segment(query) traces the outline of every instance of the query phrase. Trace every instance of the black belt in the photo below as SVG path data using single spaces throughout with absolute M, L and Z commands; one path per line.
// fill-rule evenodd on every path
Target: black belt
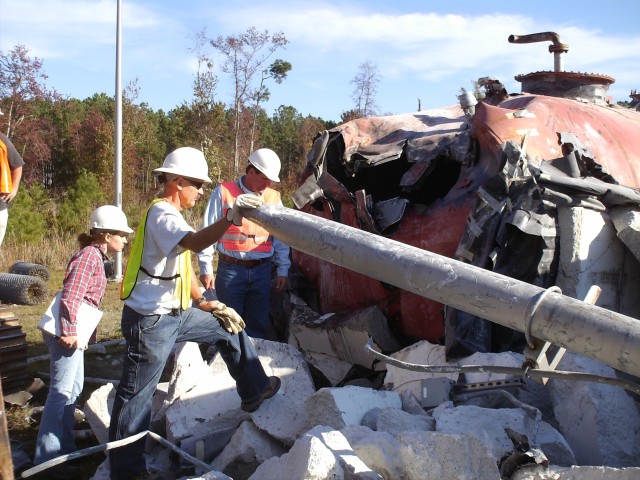
M 220 259 L 226 262 L 250 268 L 252 268 L 266 262 L 270 262 L 272 257 L 267 257 L 259 259 L 251 260 L 245 260 L 239 259 L 226 255 L 222 253 L 218 252 L 219 258 Z

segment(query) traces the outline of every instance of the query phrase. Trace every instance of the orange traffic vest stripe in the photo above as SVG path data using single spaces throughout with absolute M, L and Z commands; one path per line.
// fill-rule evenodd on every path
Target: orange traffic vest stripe
M 4 142 L 0 139 L 0 193 L 10 193 L 12 190 L 12 182 L 11 171 L 8 158 L 8 149 Z
M 219 241 L 227 251 L 258 252 L 270 252 L 272 247 L 273 237 L 267 230 L 243 217 L 242 226 L 238 227 L 232 224 Z M 244 193 L 235 182 L 225 182 L 220 184 L 222 197 L 222 213 L 224 217 L 228 210 L 232 208 L 237 196 Z M 268 187 L 263 193 L 262 197 L 265 204 L 276 205 L 280 204 L 280 193 Z

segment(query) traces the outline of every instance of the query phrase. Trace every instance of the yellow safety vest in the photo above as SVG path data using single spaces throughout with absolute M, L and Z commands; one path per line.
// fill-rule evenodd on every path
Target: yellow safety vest
M 180 279 L 176 283 L 176 287 L 174 295 L 175 298 L 180 298 L 181 309 L 185 310 L 189 307 L 191 299 L 191 279 L 192 271 L 190 250 L 186 250 L 179 255 L 178 264 L 178 273 L 170 277 L 153 276 L 141 266 L 141 262 L 144 246 L 146 222 L 150 210 L 155 204 L 166 200 L 161 198 L 153 199 L 151 204 L 146 210 L 136 231 L 135 239 L 131 249 L 129 259 L 121 285 L 120 298 L 123 300 L 128 299 L 137 283 L 139 271 L 143 271 L 148 277 L 164 280 L 171 280 Z

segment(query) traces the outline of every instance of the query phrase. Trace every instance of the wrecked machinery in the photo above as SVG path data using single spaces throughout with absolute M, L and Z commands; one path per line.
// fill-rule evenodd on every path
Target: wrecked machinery
M 457 358 L 476 352 L 522 350 L 535 323 L 531 305 L 550 313 L 545 331 L 562 343 L 577 332 L 557 327 L 558 307 L 577 322 L 592 309 L 579 306 L 593 284 L 602 288 L 596 316 L 621 313 L 610 321 L 625 325 L 599 349 L 627 350 L 628 327 L 637 331 L 640 303 L 635 292 L 639 284 L 638 237 L 633 233 L 640 202 L 640 111 L 611 104 L 606 94 L 613 77 L 564 71 L 564 56 L 569 48 L 554 32 L 509 37 L 510 44 L 550 41 L 549 51 L 554 54 L 554 70 L 515 76 L 522 86 L 521 94 L 508 94 L 500 81 L 489 77 L 478 79 L 486 94 L 479 102 L 473 94 L 462 93 L 459 105 L 407 114 L 357 119 L 324 132 L 316 138 L 294 200 L 298 211 L 373 234 L 364 240 L 343 239 L 345 243 L 322 249 L 319 238 L 311 248 L 298 248 L 293 233 L 283 240 L 292 242 L 294 264 L 316 289 L 319 313 L 348 311 L 376 304 L 382 308 L 393 328 L 407 339 L 445 343 L 448 357 Z M 446 264 L 440 272 L 432 263 L 414 273 L 412 250 L 381 245 L 355 264 L 347 258 L 357 255 L 358 243 L 372 238 L 389 239 L 474 267 L 465 279 Z M 611 327 L 595 322 L 590 331 L 597 338 Z M 256 212 L 255 219 L 277 229 L 269 215 Z M 329 233 L 320 227 L 312 234 L 346 236 L 344 229 Z M 457 286 L 459 299 L 436 292 Z M 628 359 L 603 360 L 623 370 Z M 410 275 L 421 276 L 422 291 L 410 288 L 417 280 Z M 370 273 L 384 260 L 386 272 Z M 495 294 L 496 283 L 507 293 Z M 582 345 L 577 351 L 594 348 Z M 631 368 L 636 376 L 639 364 Z M 517 288 L 508 283 L 517 279 Z

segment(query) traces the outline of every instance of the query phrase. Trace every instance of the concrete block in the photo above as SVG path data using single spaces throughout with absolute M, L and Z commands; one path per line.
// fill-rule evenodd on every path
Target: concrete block
M 247 473 L 252 473 L 258 465 L 273 457 L 279 457 L 288 451 L 283 444 L 275 440 L 260 430 L 252 422 L 243 422 L 235 432 L 226 446 L 210 465 L 217 470 L 226 472 L 234 478 L 246 477 Z
M 625 245 L 638 261 L 640 261 L 640 211 L 630 206 L 620 206 L 609 210 L 610 217 L 619 238 Z
M 254 480 L 261 480 L 266 478 L 307 479 L 366 480 L 383 479 L 380 475 L 370 469 L 356 456 L 345 437 L 339 432 L 325 426 L 317 426 L 304 434 L 297 440 L 289 452 L 279 457 L 272 458 L 260 465 L 249 479 Z
M 360 425 L 366 412 L 374 408 L 391 407 L 401 410 L 401 401 L 398 393 L 387 391 L 380 391 L 367 388 L 352 386 L 347 386 L 339 388 L 322 388 L 306 401 L 310 425 L 327 425 L 339 430 L 348 425 Z
M 302 351 L 303 355 L 308 362 L 322 372 L 333 387 L 343 380 L 353 365 L 341 360 L 332 355 L 308 351 Z
M 360 460 L 361 460 L 372 470 L 378 473 L 385 479 L 398 479 L 403 478 L 404 472 L 404 464 L 402 463 L 399 451 L 399 443 L 395 437 L 384 431 L 374 431 L 364 426 L 357 426 L 348 426 L 340 430 L 345 437 Z
M 454 362 L 446 362 L 444 346 L 432 344 L 426 341 L 420 341 L 391 355 L 394 359 L 413 364 L 441 366 L 472 365 L 481 365 L 500 366 L 521 367 L 524 360 L 523 355 L 511 352 L 497 353 L 477 353 Z M 421 379 L 446 378 L 457 382 L 458 373 L 445 374 L 418 372 L 388 365 L 384 383 L 385 388 L 394 390 L 399 392 L 408 391 L 418 399 L 422 399 L 421 384 Z M 475 383 L 499 380 L 512 377 L 508 375 L 488 372 L 466 373 L 466 382 Z
M 304 434 L 296 441 L 289 452 L 279 457 L 274 457 L 261 464 L 249 478 L 249 480 L 280 479 L 297 479 L 320 480 L 326 479 L 339 480 L 345 479 L 344 469 L 336 459 L 334 453 L 325 445 L 323 441 L 315 436 Z
M 435 431 L 435 419 L 429 416 L 411 414 L 399 409 L 386 407 L 387 408 L 375 408 L 368 411 L 363 418 L 362 425 L 366 426 L 376 431 L 383 431 L 395 436 L 404 432 L 421 431 Z
M 640 318 L 640 302 L 636 293 L 640 288 L 639 265 L 634 256 L 627 253 L 627 249 L 620 239 L 608 213 L 577 207 L 575 208 L 558 208 L 558 219 L 560 235 L 560 259 L 556 283 L 562 290 L 564 294 L 579 299 L 584 299 L 591 285 L 598 285 L 602 290 L 597 302 L 598 306 L 623 313 L 636 318 Z
M 433 412 L 436 423 L 436 430 L 443 433 L 462 434 L 470 433 L 479 437 L 490 450 L 494 458 L 499 459 L 506 453 L 513 450 L 513 444 L 505 432 L 507 427 L 522 435 L 526 435 L 532 445 L 534 445 L 539 422 L 539 419 L 535 419 L 519 408 L 490 409 L 473 406 L 462 405 L 455 408 L 439 409 Z
M 551 465 L 546 469 L 540 465 L 530 466 L 527 465 L 522 467 L 511 476 L 511 480 L 637 480 L 640 476 L 640 468 L 624 468 L 620 469 L 600 466 L 580 466 L 562 467 Z
M 303 323 L 292 323 L 290 327 L 290 343 L 295 344 L 302 352 L 317 353 L 332 356 L 352 365 L 357 364 L 370 368 L 374 368 L 375 358 L 367 353 L 364 348 L 371 336 L 378 351 L 395 351 L 401 347 L 388 326 L 387 319 L 378 307 L 373 306 L 358 311 L 342 314 L 324 315 Z
M 453 434 L 438 432 L 411 432 L 398 436 L 399 447 L 401 460 L 404 466 L 404 478 L 408 480 L 449 480 L 472 479 L 493 479 L 498 480 L 500 476 L 496 459 L 489 448 L 480 438 L 469 433 Z
M 112 409 L 115 396 L 115 388 L 113 384 L 106 384 L 93 391 L 85 403 L 83 410 L 87 421 L 88 421 L 95 435 L 97 440 L 100 444 L 104 444 L 108 442 L 108 431 L 110 420 L 110 413 Z
M 265 401 L 257 411 L 251 414 L 252 421 L 260 429 L 287 445 L 293 445 L 296 439 L 310 427 L 308 423 L 308 416 L 305 406 L 305 401 L 315 393 L 315 388 L 307 365 L 301 353 L 292 346 L 287 344 L 258 339 L 253 339 L 256 349 L 267 375 L 276 375 L 282 380 L 281 390 L 273 397 Z
M 536 444 L 543 452 L 547 458 L 550 464 L 561 466 L 571 466 L 576 464 L 576 458 L 570 446 L 564 437 L 554 428 L 546 422 L 541 422 L 536 437 Z
M 613 467 L 640 467 L 640 414 L 632 398 L 620 387 L 596 383 L 553 379 L 548 383 L 554 407 L 555 416 L 561 432 L 571 447 L 579 465 L 595 465 Z M 558 367 L 561 370 L 586 372 L 615 378 L 615 370 L 596 361 L 567 351 Z

